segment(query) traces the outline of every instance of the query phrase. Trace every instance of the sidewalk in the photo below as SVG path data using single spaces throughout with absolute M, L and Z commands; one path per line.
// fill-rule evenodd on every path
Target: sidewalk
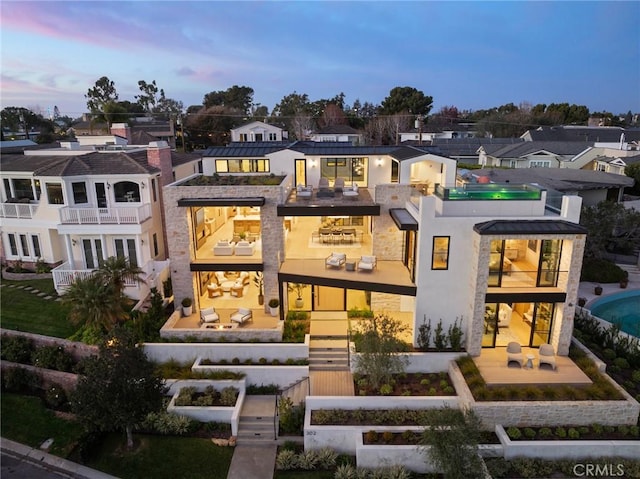
M 271 479 L 273 478 L 277 449 L 277 444 L 275 442 L 271 444 L 248 444 L 236 446 L 230 466 L 227 479 Z
M 68 476 L 79 479 L 119 479 L 115 477 L 107 474 L 47 453 L 41 450 L 30 447 L 4 438 L 0 438 L 0 448 L 4 454 L 11 456 L 16 457 L 40 466 L 46 465 L 45 468 L 55 472 L 59 472 Z

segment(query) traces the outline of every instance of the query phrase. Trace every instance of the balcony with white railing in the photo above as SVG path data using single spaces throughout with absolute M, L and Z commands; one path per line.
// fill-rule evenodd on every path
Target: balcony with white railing
M 60 220 L 62 224 L 97 224 L 107 224 L 111 225 L 116 224 L 140 224 L 151 217 L 151 204 L 145 204 L 137 207 L 114 207 L 106 208 L 84 207 L 65 207 L 60 210 Z
M 39 205 L 36 203 L 5 203 L 0 203 L 0 217 L 6 218 L 29 219 L 33 218 Z

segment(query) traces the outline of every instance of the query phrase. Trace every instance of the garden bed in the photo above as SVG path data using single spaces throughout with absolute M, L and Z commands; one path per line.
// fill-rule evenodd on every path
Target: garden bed
M 354 375 L 354 384 L 356 393 L 361 396 L 454 396 L 456 392 L 452 382 L 446 372 L 439 373 L 404 373 L 395 375 L 391 384 L 385 384 L 376 389 L 370 385 L 366 377 Z
M 636 425 L 632 426 L 623 425 L 617 426 L 607 426 L 596 424 L 589 426 L 565 426 L 543 427 L 529 427 L 525 428 L 511 427 L 506 428 L 506 432 L 510 440 L 515 441 L 523 441 L 542 440 L 546 441 L 561 440 L 594 440 L 598 441 L 605 440 L 631 440 L 638 441 L 640 438 L 640 427 Z
M 364 445 L 418 445 L 421 443 L 422 435 L 421 431 L 409 430 L 402 432 L 397 432 L 389 431 L 379 432 L 372 430 L 362 434 Z M 480 444 L 500 444 L 500 441 L 498 437 L 494 432 L 485 431 L 481 433 Z

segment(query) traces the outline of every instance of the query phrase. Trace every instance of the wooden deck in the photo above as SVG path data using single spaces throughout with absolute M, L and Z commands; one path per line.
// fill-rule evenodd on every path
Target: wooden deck
M 312 396 L 355 396 L 355 391 L 352 374 L 348 371 L 310 371 L 311 393 Z
M 533 348 L 522 348 L 526 363 L 526 354 L 533 354 L 535 358 L 533 362 L 533 368 L 521 368 L 513 363 L 507 367 L 506 356 L 506 348 L 496 348 L 492 349 L 483 349 L 480 356 L 473 359 L 487 385 L 523 385 L 528 384 L 541 385 L 562 384 L 579 386 L 593 383 L 588 377 L 568 356 L 556 356 L 557 369 L 555 371 L 545 365 L 541 370 L 538 366 L 538 350 Z

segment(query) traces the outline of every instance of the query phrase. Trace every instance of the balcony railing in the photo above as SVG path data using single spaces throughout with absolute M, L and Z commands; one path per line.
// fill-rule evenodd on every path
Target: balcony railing
M 16 203 L 0 203 L 0 216 L 6 218 L 31 219 L 34 215 L 39 205 L 38 204 Z
M 139 224 L 151 217 L 151 205 L 147 204 L 137 207 L 94 208 L 87 208 L 65 207 L 60 210 L 60 219 L 62 224 Z

